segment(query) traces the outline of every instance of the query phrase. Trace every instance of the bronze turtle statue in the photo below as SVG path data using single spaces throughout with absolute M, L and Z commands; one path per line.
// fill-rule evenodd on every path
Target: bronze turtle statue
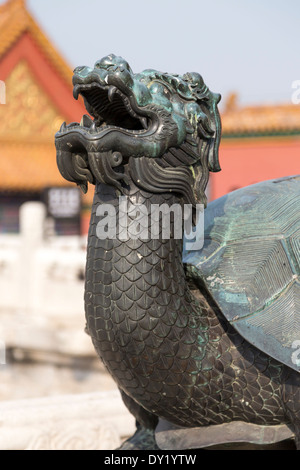
M 205 212 L 205 230 L 202 248 L 191 251 L 175 233 L 178 215 L 169 214 L 170 230 L 168 237 L 163 233 L 163 218 L 152 219 L 152 208 L 192 207 L 195 215 L 200 204 L 206 205 L 205 191 L 210 171 L 219 171 L 218 151 L 221 127 L 217 104 L 221 96 L 210 91 L 199 74 L 173 75 L 150 69 L 135 75 L 124 59 L 111 54 L 95 63 L 95 68 L 79 67 L 74 71 L 74 97 L 82 96 L 89 114 L 79 123 L 64 124 L 56 135 L 57 163 L 63 177 L 78 184 L 86 192 L 88 183 L 96 184 L 89 232 L 85 288 L 85 305 L 87 328 L 99 356 L 118 385 L 125 403 L 137 420 L 137 433 L 123 448 L 194 448 L 225 442 L 243 441 L 269 443 L 293 436 L 298 450 L 300 446 L 300 376 L 299 351 L 300 333 L 299 290 L 300 180 L 299 176 L 259 184 L 239 190 L 207 205 Z M 158 223 L 154 237 L 149 228 L 154 219 Z M 142 211 L 147 217 L 138 218 Z

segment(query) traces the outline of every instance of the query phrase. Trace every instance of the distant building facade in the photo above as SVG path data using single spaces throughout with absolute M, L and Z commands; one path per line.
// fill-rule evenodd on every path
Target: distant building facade
M 220 163 L 222 171 L 211 175 L 210 192 L 209 196 L 211 200 L 222 196 L 227 193 L 239 188 L 262 181 L 296 174 L 300 174 L 300 104 L 281 104 L 240 107 L 236 102 L 236 98 L 233 94 L 227 101 L 222 117 L 222 140 L 220 148 Z
M 54 144 L 54 135 L 63 121 L 69 122 L 80 121 L 82 114 L 86 113 L 82 100 L 75 101 L 72 94 L 72 71 L 56 50 L 27 10 L 25 0 L 8 0 L 0 9 L 0 207 L 0 233 L 17 233 L 19 229 L 19 209 L 22 203 L 29 200 L 42 201 L 50 197 L 58 203 L 60 197 L 64 205 L 69 199 L 73 213 L 77 196 L 62 189 L 67 186 L 74 188 L 72 183 L 68 184 L 61 176 L 56 165 L 56 154 Z M 212 200 L 240 187 L 264 180 L 299 173 L 300 151 L 300 105 L 258 106 L 239 108 L 233 95 L 227 102 L 222 118 L 223 134 L 220 151 L 220 160 L 222 171 L 211 175 L 208 197 Z M 55 228 L 57 234 L 87 233 L 90 207 L 94 193 L 91 187 L 87 195 L 81 195 L 80 217 L 57 217 Z M 49 188 L 53 188 L 52 195 L 49 196 Z
M 72 89 L 72 70 L 56 51 L 27 10 L 24 0 L 8 0 L 0 9 L 0 80 L 5 86 L 5 102 L 1 101 L 0 110 L 0 233 L 16 233 L 19 229 L 19 209 L 21 204 L 29 200 L 40 201 L 44 199 L 46 188 L 53 187 L 64 187 L 69 184 L 61 177 L 56 165 L 56 155 L 54 143 L 54 135 L 64 121 L 70 122 L 80 119 L 84 111 L 83 102 L 73 100 Z M 58 232 L 71 234 L 81 229 L 67 217 L 57 223 Z

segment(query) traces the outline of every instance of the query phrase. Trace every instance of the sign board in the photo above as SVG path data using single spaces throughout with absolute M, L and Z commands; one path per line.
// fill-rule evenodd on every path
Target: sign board
M 54 219 L 57 231 L 60 234 L 80 233 L 81 198 L 80 190 L 76 187 L 50 187 L 45 189 L 44 194 L 44 199 L 47 209 L 47 216 Z
M 51 187 L 46 190 L 47 198 L 47 207 L 49 215 L 55 218 L 71 218 L 80 216 L 81 203 L 80 192 L 78 188 L 55 187 Z

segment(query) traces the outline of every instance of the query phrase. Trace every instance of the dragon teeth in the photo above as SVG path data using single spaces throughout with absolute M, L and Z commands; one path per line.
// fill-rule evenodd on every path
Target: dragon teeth
M 64 132 L 66 129 L 66 122 L 63 122 L 62 126 L 61 124 L 60 132 Z
M 146 128 L 147 130 L 148 125 L 147 127 L 147 118 L 143 117 L 145 118 L 140 118 L 140 120 L 145 130 Z
M 90 128 L 90 131 L 93 132 L 97 132 L 97 130 L 95 122 L 93 122 Z
M 78 100 L 79 92 L 79 86 L 77 85 L 75 85 L 73 89 L 73 96 L 75 100 Z
M 86 115 L 84 115 L 81 120 L 80 125 L 80 126 L 90 128 L 93 124 L 94 123 L 90 116 Z
M 117 90 L 118 89 L 114 86 L 110 86 L 108 92 L 108 98 L 110 102 L 112 102 L 115 94 Z

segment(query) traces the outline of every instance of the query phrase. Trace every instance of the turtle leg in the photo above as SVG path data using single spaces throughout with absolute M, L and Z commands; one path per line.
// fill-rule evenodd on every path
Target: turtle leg
M 119 450 L 159 450 L 155 440 L 155 429 L 158 422 L 158 418 L 154 415 L 143 408 L 139 405 L 124 392 L 120 390 L 123 401 L 125 405 L 136 420 L 136 432 L 119 447 Z
M 143 427 L 137 422 L 136 424 L 137 428 L 136 432 L 128 439 L 122 443 L 120 447 L 115 450 L 160 450 L 156 443 L 155 438 L 154 430 L 150 430 Z
M 283 401 L 287 416 L 290 421 L 295 434 L 295 442 L 297 450 L 300 450 L 300 374 L 295 371 L 290 371 L 289 375 L 284 384 L 283 393 Z
M 299 413 L 297 418 L 296 419 L 294 418 L 293 426 L 295 434 L 295 441 L 296 449 L 299 450 L 300 450 L 300 413 Z
M 300 424 L 299 424 L 296 431 L 295 442 L 297 450 L 300 450 Z

